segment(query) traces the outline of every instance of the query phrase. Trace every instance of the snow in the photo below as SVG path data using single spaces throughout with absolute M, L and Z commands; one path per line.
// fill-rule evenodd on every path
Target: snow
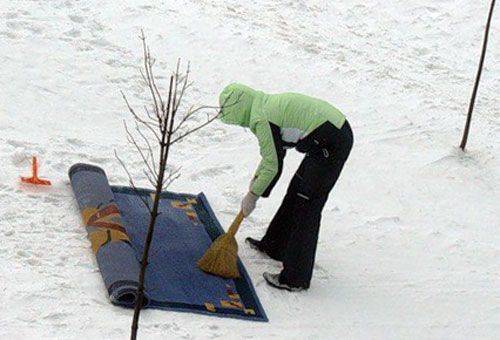
M 500 339 L 500 123 L 500 80 L 499 10 L 495 12 L 467 153 L 457 150 L 479 55 L 489 1 L 447 0 L 253 1 L 187 0 L 172 2 L 144 1 L 0 1 L 0 298 L 0 339 L 50 338 L 75 339 L 86 337 L 120 339 L 128 337 L 132 311 L 110 305 L 67 179 L 67 169 L 75 162 L 90 162 L 105 168 L 113 184 L 126 184 L 126 177 L 112 153 L 116 148 L 142 183 L 140 161 L 126 142 L 121 120 L 130 118 L 118 91 L 122 89 L 137 106 L 147 97 L 139 84 L 137 68 L 141 57 L 139 33 L 143 27 L 158 61 L 157 72 L 166 77 L 179 57 L 191 61 L 194 86 L 185 103 L 216 104 L 219 91 L 228 82 L 239 81 L 269 92 L 296 91 L 327 99 L 346 113 L 353 127 L 356 145 L 324 212 L 314 279 L 310 290 L 296 295 L 271 289 L 262 281 L 262 271 L 279 271 L 279 265 L 242 245 L 239 253 L 248 269 L 271 322 L 265 324 L 146 309 L 141 316 L 141 338 L 269 338 L 314 339 L 353 338 Z M 259 159 L 257 142 L 249 132 L 216 122 L 176 148 L 171 165 L 182 166 L 182 176 L 170 189 L 187 192 L 205 191 L 223 225 L 228 225 L 235 214 Z M 237 239 L 263 234 L 301 157 L 291 151 L 286 159 L 284 175 L 270 198 L 259 202 L 258 209 L 243 225 Z M 30 156 L 40 157 L 42 175 L 54 182 L 52 188 L 34 188 L 19 184 L 18 176 L 28 172 Z

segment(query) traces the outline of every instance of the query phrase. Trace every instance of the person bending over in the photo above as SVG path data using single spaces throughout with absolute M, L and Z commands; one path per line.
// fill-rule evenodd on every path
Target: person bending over
M 242 200 L 241 209 L 245 217 L 249 216 L 255 208 L 257 200 L 261 197 L 268 197 L 282 173 L 283 161 L 287 149 L 294 148 L 305 156 L 289 185 L 286 195 L 262 239 L 247 238 L 246 242 L 253 248 L 266 254 L 270 257 L 283 263 L 283 269 L 280 274 L 263 273 L 266 282 L 275 288 L 297 291 L 308 289 L 312 276 L 322 211 L 330 192 L 337 181 L 353 145 L 353 136 L 351 128 L 345 117 L 337 108 L 322 100 L 296 93 L 268 94 L 234 82 L 223 89 L 219 98 L 222 109 L 219 117 L 222 122 L 249 128 L 257 138 L 260 149 L 261 161 L 251 182 L 249 191 Z

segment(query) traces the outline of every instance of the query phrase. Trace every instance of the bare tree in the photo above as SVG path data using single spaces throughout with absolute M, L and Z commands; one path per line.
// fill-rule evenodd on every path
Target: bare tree
M 460 144 L 460 148 L 464 151 L 465 149 L 469 133 L 470 125 L 476 97 L 477 92 L 482 71 L 485 57 L 488 40 L 489 33 L 493 11 L 495 4 L 495 0 L 492 0 L 491 3 L 485 31 L 480 61 L 473 90 L 470 101 L 469 106 L 468 113 L 462 139 Z
M 150 104 L 143 106 L 142 112 L 138 114 L 122 91 L 122 96 L 134 121 L 133 128 L 124 122 L 127 138 L 129 142 L 136 150 L 144 165 L 143 173 L 153 188 L 155 193 L 152 203 L 142 196 L 138 195 L 150 213 L 150 217 L 144 249 L 142 256 L 140 274 L 131 332 L 131 339 L 137 339 L 138 324 L 140 312 L 144 304 L 145 277 L 150 247 L 153 238 L 156 221 L 159 214 L 159 203 L 161 194 L 173 181 L 179 177 L 179 169 L 173 169 L 168 166 L 169 157 L 172 146 L 214 121 L 220 115 L 223 106 L 195 106 L 182 110 L 181 104 L 185 94 L 192 84 L 189 79 L 190 68 L 188 64 L 184 73 L 180 73 L 180 59 L 177 63 L 175 71 L 169 78 L 168 90 L 163 94 L 154 75 L 154 60 L 151 55 L 143 30 L 141 36 L 143 52 L 143 64 L 140 70 L 141 79 L 149 94 Z M 124 162 L 115 151 L 115 155 L 127 174 L 130 186 L 135 190 L 137 190 L 132 176 Z M 200 114 L 206 114 L 202 119 L 193 119 Z M 180 107 L 183 112 L 179 112 Z

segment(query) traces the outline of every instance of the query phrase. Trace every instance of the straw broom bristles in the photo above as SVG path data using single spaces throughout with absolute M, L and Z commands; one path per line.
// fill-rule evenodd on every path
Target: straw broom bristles
M 218 237 L 212 244 L 201 259 L 197 263 L 200 269 L 208 273 L 226 278 L 239 278 L 240 275 L 237 264 L 238 254 L 238 246 L 235 237 L 237 231 L 244 218 L 243 213 L 240 211 L 231 225 L 227 233 Z

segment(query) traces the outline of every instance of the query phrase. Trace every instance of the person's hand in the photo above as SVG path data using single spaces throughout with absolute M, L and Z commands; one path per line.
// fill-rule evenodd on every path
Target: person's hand
M 250 190 L 245 196 L 242 201 L 241 206 L 241 210 L 244 216 L 244 217 L 248 217 L 256 207 L 256 203 L 259 197 L 251 192 Z

